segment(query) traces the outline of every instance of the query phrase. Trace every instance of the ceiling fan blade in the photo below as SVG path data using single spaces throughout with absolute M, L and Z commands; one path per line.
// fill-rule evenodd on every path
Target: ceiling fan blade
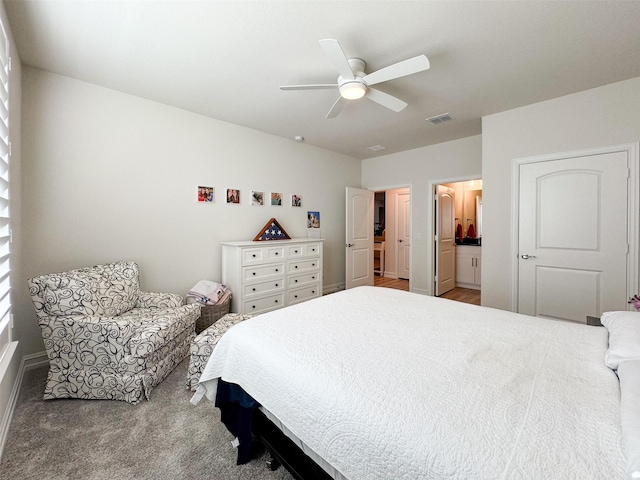
M 367 93 L 365 97 L 379 104 L 396 112 L 402 111 L 408 104 L 405 102 L 395 97 L 376 89 L 368 88 Z
M 347 58 L 338 41 L 333 39 L 323 39 L 319 41 L 321 46 L 343 79 L 353 80 L 355 77 L 350 66 Z
M 325 118 L 328 119 L 337 117 L 338 115 L 346 104 L 348 102 L 343 97 L 339 97 L 327 114 Z
M 338 88 L 338 84 L 312 84 L 308 85 L 298 85 L 280 86 L 279 88 L 282 90 L 301 90 L 324 89 L 333 89 Z
M 363 77 L 363 79 L 367 85 L 373 85 L 398 78 L 430 69 L 430 63 L 428 59 L 424 54 L 410 59 L 399 62 L 371 73 Z

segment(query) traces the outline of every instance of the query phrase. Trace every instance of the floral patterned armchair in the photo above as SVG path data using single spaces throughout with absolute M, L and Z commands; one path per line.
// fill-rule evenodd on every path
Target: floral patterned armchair
M 195 335 L 195 323 L 201 314 L 199 304 L 184 305 L 182 296 L 170 293 L 140 292 L 138 264 L 131 262 L 118 262 L 59 273 L 39 276 L 28 280 L 32 300 L 38 317 L 42 335 L 50 364 L 44 399 L 67 398 L 122 400 L 135 404 L 145 397 L 189 354 L 190 345 Z

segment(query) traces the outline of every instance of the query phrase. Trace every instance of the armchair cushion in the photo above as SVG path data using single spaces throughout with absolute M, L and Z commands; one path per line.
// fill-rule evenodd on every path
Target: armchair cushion
M 79 269 L 69 272 L 38 277 L 44 302 L 42 308 L 45 314 L 53 316 L 80 315 L 103 315 L 116 316 L 131 309 L 135 306 L 140 294 L 137 264 L 121 262 L 107 265 Z
M 140 292 L 135 307 L 138 308 L 165 308 L 178 307 L 183 305 L 184 301 L 183 297 L 177 294 L 170 293 Z

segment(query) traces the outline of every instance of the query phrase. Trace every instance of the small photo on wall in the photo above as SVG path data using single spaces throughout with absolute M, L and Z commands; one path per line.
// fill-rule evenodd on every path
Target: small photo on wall
M 262 192 L 252 191 L 251 200 L 252 205 L 255 205 L 260 206 L 264 205 L 264 192 Z
M 215 199 L 215 191 L 214 187 L 198 186 L 198 190 L 197 197 L 198 202 L 214 203 Z
M 282 205 L 282 193 L 276 193 L 272 192 L 271 195 L 271 205 L 275 205 L 279 206 Z
M 301 207 L 302 205 L 302 197 L 299 195 L 293 194 L 291 197 L 291 206 L 296 207 Z
M 318 212 L 313 212 L 309 211 L 307 215 L 307 228 L 320 228 L 320 213 Z
M 239 204 L 240 202 L 240 190 L 236 189 L 227 189 L 227 203 L 230 204 Z

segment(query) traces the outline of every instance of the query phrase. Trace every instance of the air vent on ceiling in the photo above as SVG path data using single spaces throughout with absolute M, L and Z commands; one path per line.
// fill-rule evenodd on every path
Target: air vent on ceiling
M 428 118 L 425 120 L 427 121 L 434 125 L 436 125 L 453 120 L 453 117 L 448 113 L 444 113 L 439 115 Z
M 373 146 L 368 147 L 365 149 L 375 152 L 380 151 L 385 149 L 387 148 L 381 145 L 375 145 Z

